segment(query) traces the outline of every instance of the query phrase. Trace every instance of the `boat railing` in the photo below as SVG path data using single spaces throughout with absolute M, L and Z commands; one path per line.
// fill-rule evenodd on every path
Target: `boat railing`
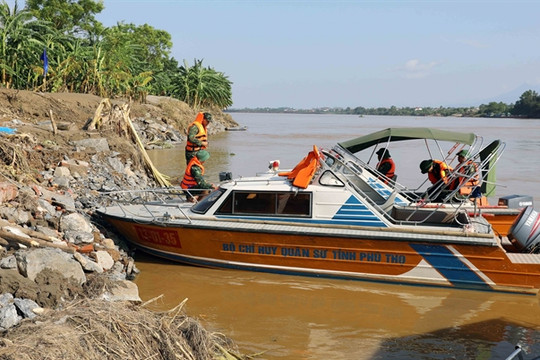
M 194 203 L 189 203 L 186 199 L 186 192 L 189 193 L 189 191 L 178 187 L 171 187 L 169 188 L 156 188 L 137 190 L 120 190 L 100 193 L 100 204 L 106 208 L 107 206 L 116 205 L 123 213 L 127 217 L 131 215 L 132 211 L 128 210 L 128 205 L 138 205 L 145 210 L 153 221 L 157 221 L 160 218 L 171 216 L 167 212 L 157 217 L 150 206 L 157 205 L 161 207 L 168 207 L 176 209 L 184 218 L 191 222 L 189 215 L 185 211 L 187 204 L 190 208 Z
M 520 347 L 522 346 L 517 345 L 516 347 L 515 345 L 515 349 L 507 358 L 506 356 L 505 360 L 513 360 L 517 359 L 520 360 L 524 360 L 523 353 L 523 349 Z M 538 358 L 539 357 L 535 358 L 538 359 Z
M 473 198 L 480 196 L 481 188 L 489 184 L 494 185 L 496 184 L 489 180 L 488 174 L 494 170 L 496 164 L 499 160 L 505 148 L 505 144 L 500 142 L 494 150 L 483 156 L 479 152 L 469 157 L 465 163 L 458 166 L 454 170 L 448 177 L 448 183 L 455 183 L 459 184 L 451 191 L 444 191 L 448 188 L 444 186 L 440 186 L 437 191 L 433 196 L 433 198 L 442 197 L 442 203 L 454 203 L 460 199 L 461 190 L 465 187 L 470 187 L 471 181 L 474 180 L 477 184 L 469 190 Z M 476 170 L 474 173 L 466 174 L 459 171 L 465 166 L 469 166 L 468 161 L 472 161 L 476 166 Z M 468 197 L 461 197 L 461 201 L 466 201 Z M 441 181 L 440 185 L 444 185 Z
M 392 179 L 387 178 L 385 175 L 378 171 L 372 166 L 368 163 L 365 162 L 353 154 L 349 152 L 343 150 L 343 148 L 337 146 L 332 149 L 333 152 L 337 154 L 341 157 L 343 162 L 349 162 L 359 164 L 359 166 L 362 170 L 365 169 L 371 173 L 376 177 L 383 179 L 391 180 L 393 188 L 399 191 L 407 189 L 403 185 L 396 181 Z
M 425 208 L 420 205 L 404 211 L 398 211 L 394 209 L 396 196 L 399 190 L 395 189 L 385 198 L 370 185 L 368 185 L 362 176 L 364 170 L 355 162 L 344 157 L 335 159 L 339 162 L 339 166 L 330 166 L 327 164 L 323 164 L 324 167 L 330 168 L 339 173 L 345 178 L 348 185 L 351 189 L 357 193 L 379 212 L 389 221 L 395 224 L 406 225 L 432 225 L 444 221 L 445 224 L 454 223 L 460 226 L 464 226 L 470 222 L 467 216 L 458 207 L 452 212 L 445 211 L 443 215 L 439 210 L 443 207 L 443 204 L 437 204 L 433 207 Z

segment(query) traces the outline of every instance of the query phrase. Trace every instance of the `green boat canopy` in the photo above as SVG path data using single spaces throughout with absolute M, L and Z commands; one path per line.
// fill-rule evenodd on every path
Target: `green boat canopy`
M 428 128 L 388 128 L 383 130 L 343 142 L 337 144 L 354 154 L 360 151 L 380 143 L 384 143 L 398 141 L 420 139 L 431 139 L 441 141 L 457 142 L 463 144 L 472 145 L 476 139 L 476 135 L 472 133 L 465 133 Z

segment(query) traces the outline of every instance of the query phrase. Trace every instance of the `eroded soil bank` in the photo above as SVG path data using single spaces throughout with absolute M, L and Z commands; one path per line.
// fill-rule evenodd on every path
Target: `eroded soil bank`
M 0 89 L 0 328 L 2 335 L 0 342 L 0 359 L 52 359 L 69 358 L 92 359 L 207 359 L 234 356 L 234 345 L 222 335 L 216 335 L 202 328 L 198 322 L 183 314 L 182 305 L 163 313 L 151 312 L 139 299 L 137 286 L 131 281 L 139 273 L 128 248 L 92 215 L 101 191 L 140 189 L 159 185 L 142 155 L 143 149 L 136 146 L 133 137 L 126 129 L 126 116 L 145 148 L 183 145 L 187 125 L 195 118 L 196 112 L 180 101 L 167 98 L 149 97 L 144 105 L 117 99 L 110 100 L 83 94 L 54 94 Z M 206 109 L 215 115 L 209 131 L 214 133 L 236 124 L 230 116 L 219 111 Z

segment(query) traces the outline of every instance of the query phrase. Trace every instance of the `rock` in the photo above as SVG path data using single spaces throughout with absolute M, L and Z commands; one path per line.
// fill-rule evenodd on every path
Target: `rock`
M 108 160 L 109 165 L 117 172 L 119 173 L 123 173 L 125 167 L 121 160 L 116 157 L 109 157 Z
M 17 263 L 16 259 L 14 255 L 9 255 L 11 256 L 3 257 L 0 261 L 0 268 L 5 269 L 13 269 L 17 268 Z
M 69 178 L 65 176 L 58 176 L 60 177 L 55 176 L 52 180 L 51 178 L 51 184 L 54 185 L 55 185 L 62 189 L 66 189 L 69 188 L 70 182 L 70 178 Z
M 5 182 L 1 182 L 3 183 L 0 183 L 0 204 L 15 199 L 18 195 L 18 191 L 17 186 L 14 185 L 10 183 Z
M 68 230 L 64 232 L 64 238 L 70 243 L 77 244 L 75 245 L 84 244 L 88 244 L 93 243 L 94 239 L 94 237 L 93 233 L 89 232 L 79 231 L 74 231 Z
M 64 160 L 60 163 L 63 167 L 67 167 L 70 171 L 70 172 L 74 177 L 76 173 L 77 174 L 81 176 L 87 176 L 89 171 L 90 166 L 88 162 L 80 160 L 75 160 L 69 159 L 71 160 Z
M 77 147 L 81 147 L 85 148 L 89 147 L 94 149 L 98 152 L 109 152 L 110 150 L 108 142 L 109 141 L 105 138 L 98 138 L 96 139 L 85 139 L 74 141 L 73 144 Z
M 74 258 L 80 263 L 85 272 L 103 273 L 104 271 L 103 267 L 93 261 L 87 257 L 81 254 L 76 252 L 75 254 L 74 252 Z
M 4 293 L 0 295 L 0 307 L 3 307 L 8 306 L 8 305 L 13 303 L 14 298 L 12 294 L 10 293 Z
M 73 256 L 58 249 L 50 248 L 43 248 L 30 251 L 17 251 L 15 254 L 19 271 L 22 275 L 34 281 L 40 272 L 46 269 L 54 270 L 60 272 L 65 279 L 72 279 L 79 284 L 82 284 L 86 282 L 86 277 L 80 263 L 75 260 Z
M 46 213 L 53 216 L 56 214 L 56 210 L 54 206 L 48 201 L 44 199 L 40 198 L 39 200 L 38 198 L 38 209 L 37 207 L 36 211 L 42 213 Z
M 18 324 L 22 319 L 18 314 L 17 310 L 14 304 L 14 299 L 12 294 L 8 293 L 3 293 L 5 294 L 0 295 L 0 328 L 5 330 L 10 328 Z
M 8 207 L 0 207 L 0 216 L 5 219 L 11 222 L 16 224 L 23 225 L 28 224 L 33 217 L 30 212 L 18 208 Z
M 102 240 L 102 245 L 107 249 L 116 249 L 116 245 L 113 240 L 109 238 L 106 238 Z
M 141 302 L 139 295 L 138 288 L 136 284 L 132 282 L 127 280 L 117 281 L 111 284 L 110 285 L 107 290 L 102 296 L 102 299 L 109 301 L 130 301 Z
M 31 300 L 27 299 L 23 299 L 15 298 L 14 303 L 16 307 L 25 319 L 26 318 L 32 319 L 37 316 L 35 310 L 41 308 L 38 304 Z
M 74 198 L 70 197 L 72 196 L 55 193 L 52 197 L 51 203 L 56 206 L 58 206 L 68 211 L 72 212 L 76 211 Z
M 78 213 L 72 213 L 62 217 L 60 221 L 60 230 L 64 232 L 70 231 L 92 233 L 92 228 L 90 224 L 84 216 Z
M 70 172 L 69 168 L 62 166 L 57 166 L 53 174 L 55 178 L 56 177 L 67 177 L 71 176 L 71 172 Z
M 15 305 L 11 304 L 0 308 L 0 328 L 5 330 L 10 328 L 20 323 L 22 317 L 18 315 L 17 309 L 16 309 Z
M 53 240 L 53 242 L 60 242 L 59 237 L 59 232 L 54 229 L 49 228 L 49 227 L 37 225 L 35 230 L 49 237 L 49 239 Z
M 96 263 L 100 265 L 104 270 L 108 270 L 112 268 L 114 264 L 114 261 L 110 254 L 106 251 L 101 250 L 94 252 L 94 256 L 96 260 Z

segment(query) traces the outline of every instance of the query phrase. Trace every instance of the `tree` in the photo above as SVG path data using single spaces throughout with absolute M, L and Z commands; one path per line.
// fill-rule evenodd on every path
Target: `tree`
M 537 92 L 532 90 L 527 90 L 529 91 L 524 92 L 514 106 L 512 114 L 532 118 L 540 118 L 540 97 Z
M 215 106 L 222 109 L 232 105 L 232 98 L 231 83 L 224 74 L 209 67 L 206 68 L 202 66 L 202 60 L 194 60 L 194 65 L 190 67 L 184 59 L 184 65 L 180 67 L 180 70 L 176 78 L 175 87 L 173 95 L 198 110 L 204 107 L 210 107 Z
M 505 104 L 502 102 L 496 103 L 498 102 L 491 102 L 487 105 L 483 104 L 479 106 L 479 111 L 480 115 L 490 117 L 498 117 L 505 116 L 509 111 L 509 106 Z
M 26 0 L 26 7 L 37 19 L 49 21 L 56 30 L 72 35 L 76 35 L 88 38 L 92 34 L 101 33 L 103 29 L 103 25 L 95 19 L 95 15 L 100 13 L 104 8 L 103 1 L 85 0 Z
M 169 56 L 172 46 L 170 34 L 164 31 L 155 29 L 147 24 L 141 26 L 119 23 L 117 25 L 107 29 L 104 33 L 102 41 L 103 48 L 106 53 L 106 65 L 109 71 L 114 72 L 122 71 L 128 75 L 127 82 L 136 79 L 134 83 L 129 84 L 130 92 L 134 86 L 140 89 L 134 93 L 141 94 L 143 98 L 146 93 L 163 93 L 165 87 L 171 83 L 170 77 L 173 73 L 164 70 L 168 66 L 167 70 L 171 70 Z M 153 81 L 155 76 L 159 76 L 160 82 Z

